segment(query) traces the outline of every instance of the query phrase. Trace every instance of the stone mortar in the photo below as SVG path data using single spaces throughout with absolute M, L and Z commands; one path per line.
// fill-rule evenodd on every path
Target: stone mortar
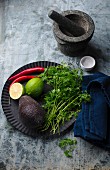
M 91 39 L 93 35 L 95 29 L 95 25 L 94 22 L 91 17 L 87 14 L 81 11 L 75 10 L 69 10 L 67 11 L 62 12 L 63 17 L 64 16 L 67 17 L 73 21 L 81 27 L 84 28 L 85 32 L 83 35 L 79 36 L 76 37 L 72 35 L 62 28 L 55 22 L 53 24 L 53 32 L 56 40 L 58 44 L 58 49 L 59 47 L 60 51 L 66 55 L 70 56 L 74 56 L 74 54 L 80 50 L 82 50 L 86 47 L 88 43 Z

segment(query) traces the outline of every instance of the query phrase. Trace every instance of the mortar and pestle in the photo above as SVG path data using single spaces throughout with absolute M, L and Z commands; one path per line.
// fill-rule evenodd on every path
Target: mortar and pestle
M 74 56 L 76 52 L 79 52 L 85 48 L 87 48 L 86 47 L 88 43 L 91 39 L 93 35 L 95 27 L 94 23 L 91 17 L 87 14 L 81 11 L 75 10 L 74 11 L 72 10 L 65 11 L 61 14 L 53 10 L 49 12 L 48 16 L 54 21 L 53 26 L 53 32 L 56 40 L 58 44 L 58 49 L 59 47 L 60 51 L 66 55 L 70 56 Z

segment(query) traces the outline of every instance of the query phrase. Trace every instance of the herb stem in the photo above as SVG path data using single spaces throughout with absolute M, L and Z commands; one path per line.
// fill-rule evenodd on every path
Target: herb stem
M 65 111 L 69 106 L 75 102 L 76 102 L 76 101 L 79 97 L 80 96 L 77 97 L 68 104 L 62 111 Z

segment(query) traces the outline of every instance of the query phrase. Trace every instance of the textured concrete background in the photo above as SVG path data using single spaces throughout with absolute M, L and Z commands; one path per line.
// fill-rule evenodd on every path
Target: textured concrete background
M 46 61 L 46 60 L 60 63 L 63 61 L 76 66 L 79 64 L 79 60 L 81 56 L 85 54 L 94 56 L 96 58 L 97 64 L 96 70 L 101 71 L 106 74 L 110 75 L 110 8 L 110 4 L 109 0 L 94 0 L 96 1 L 88 0 L 53 0 L 0 0 L 0 88 L 0 95 L 4 84 L 6 80 L 9 76 L 14 71 L 25 64 L 36 61 L 42 60 Z M 51 140 L 39 139 L 33 139 L 30 137 L 24 135 L 16 130 L 8 123 L 2 110 L 2 108 L 0 105 L 0 170 L 83 170 L 106 170 L 110 169 L 110 152 L 106 151 L 95 146 L 79 138 L 77 147 L 73 153 L 73 158 L 69 159 L 65 157 L 62 150 L 58 147 L 58 143 L 60 139 L 67 137 L 74 138 L 73 130 L 69 132 L 65 135 L 60 138 Z M 53 35 L 52 28 L 52 22 L 47 15 L 50 9 L 61 11 L 70 9 L 74 10 L 75 9 L 83 11 L 87 13 L 92 17 L 94 21 L 96 26 L 94 35 L 90 43 L 85 52 L 78 57 L 73 57 L 75 58 L 65 56 L 58 51 L 56 42 Z

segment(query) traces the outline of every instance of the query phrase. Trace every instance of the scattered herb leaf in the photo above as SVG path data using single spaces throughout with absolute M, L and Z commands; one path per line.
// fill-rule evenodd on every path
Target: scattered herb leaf
M 75 141 L 71 139 L 65 138 L 67 139 L 64 139 L 59 142 L 59 146 L 62 148 L 65 148 L 65 146 L 70 145 L 76 144 L 75 143 Z
M 66 157 L 71 157 L 72 159 L 72 152 L 69 150 L 65 150 L 64 153 Z
M 60 148 L 64 150 L 64 153 L 66 157 L 72 157 L 72 153 L 74 149 L 75 149 L 77 144 L 77 140 L 76 139 L 72 140 L 73 139 L 65 138 L 67 139 L 60 140 L 59 145 Z

